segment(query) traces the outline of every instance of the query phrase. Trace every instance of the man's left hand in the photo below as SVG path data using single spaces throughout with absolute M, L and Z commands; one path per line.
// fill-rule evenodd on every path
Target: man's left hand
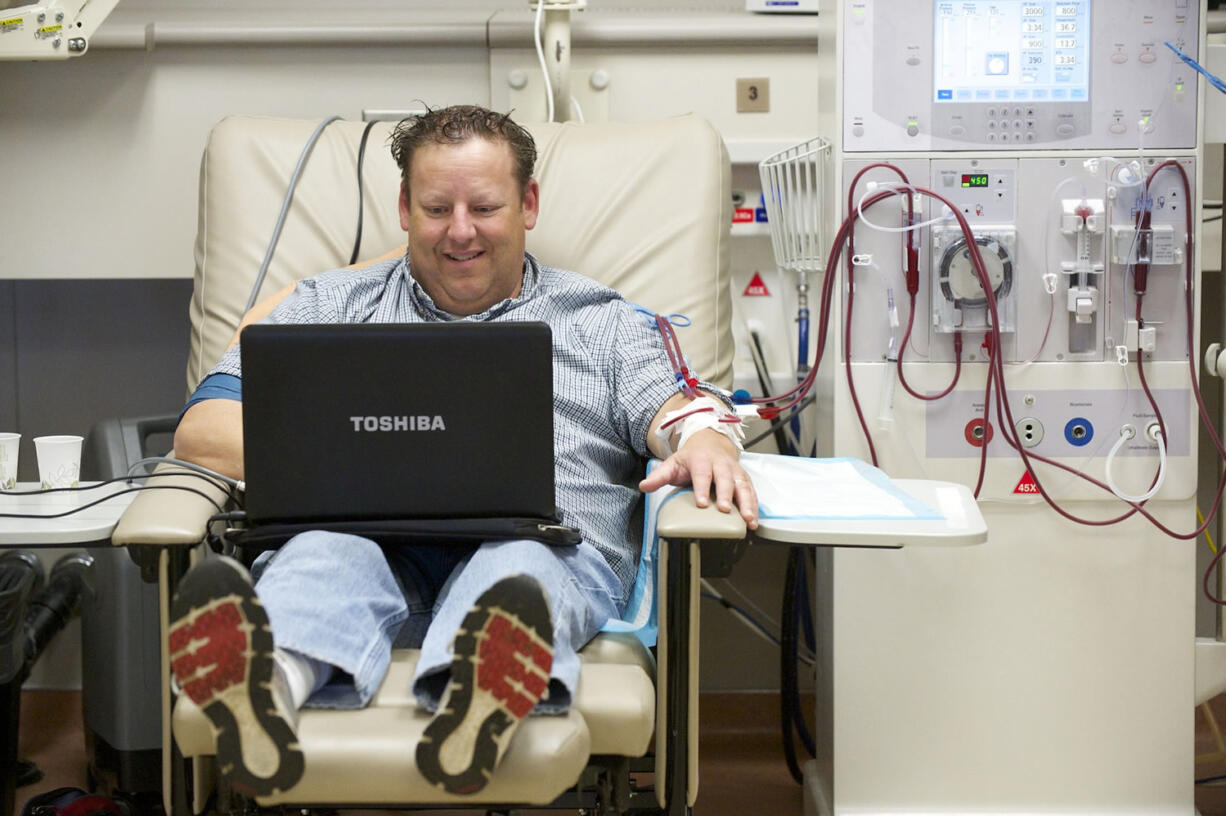
M 751 480 L 739 461 L 739 450 L 726 436 L 710 429 L 704 429 L 694 434 L 679 450 L 657 465 L 638 487 L 644 492 L 652 492 L 668 484 L 679 486 L 692 485 L 697 507 L 706 507 L 710 502 L 711 487 L 714 487 L 716 508 L 723 512 L 731 512 L 734 501 L 749 530 L 757 528 L 758 504 L 757 495 Z

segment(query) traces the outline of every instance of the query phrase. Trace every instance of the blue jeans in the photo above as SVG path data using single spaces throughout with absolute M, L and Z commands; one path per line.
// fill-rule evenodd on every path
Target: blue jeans
M 256 590 L 269 617 L 276 644 L 333 665 L 337 670 L 330 683 L 310 696 L 308 707 L 359 708 L 367 704 L 387 673 L 392 646 L 422 649 L 411 687 L 420 705 L 434 711 L 449 678 L 453 638 L 462 620 L 482 592 L 504 577 L 524 573 L 537 579 L 548 597 L 554 626 L 554 658 L 548 697 L 538 705 L 537 711 L 557 713 L 568 709 L 577 685 L 579 669 L 577 650 L 595 635 L 610 617 L 619 617 L 620 581 L 596 549 L 585 543 L 575 547 L 553 547 L 531 540 L 487 542 L 478 546 L 459 544 L 382 547 L 359 536 L 314 531 L 294 538 L 277 551 L 261 554 L 253 567 Z

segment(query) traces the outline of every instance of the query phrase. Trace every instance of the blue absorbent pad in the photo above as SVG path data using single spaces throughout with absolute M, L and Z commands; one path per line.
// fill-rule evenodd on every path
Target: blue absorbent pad
M 753 481 L 759 497 L 759 517 L 764 518 L 875 520 L 936 520 L 944 518 L 942 514 L 900 490 L 883 471 L 867 463 L 850 457 L 819 459 L 748 453 L 742 453 L 741 462 Z M 634 632 L 647 647 L 655 646 L 658 637 L 656 568 L 658 553 L 656 521 L 660 509 L 670 500 L 693 501 L 691 489 L 666 486 L 646 496 L 642 550 L 635 584 L 621 620 L 609 620 L 602 629 L 607 632 Z M 660 462 L 653 460 L 648 465 L 648 474 Z
M 913 520 L 940 520 L 944 515 L 900 490 L 883 471 L 858 459 L 847 457 L 819 459 L 751 453 L 743 453 L 740 462 L 751 477 L 758 494 L 760 517 L 778 519 Z

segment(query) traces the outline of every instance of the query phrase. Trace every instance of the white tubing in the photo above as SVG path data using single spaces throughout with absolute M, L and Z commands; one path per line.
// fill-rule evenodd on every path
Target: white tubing
M 1125 493 L 1118 487 L 1113 478 L 1112 473 L 1113 460 L 1119 450 L 1124 444 L 1135 436 L 1135 432 L 1130 425 L 1125 425 L 1121 429 L 1119 438 L 1112 447 L 1106 458 L 1105 467 L 1106 481 L 1113 494 L 1122 500 L 1133 503 L 1140 503 L 1148 500 L 1156 494 L 1163 484 L 1165 478 L 1167 459 L 1163 435 L 1160 430 L 1154 434 L 1159 453 L 1159 468 L 1158 475 L 1152 487 L 1141 495 L 1130 495 Z
M 947 221 L 952 217 L 952 213 L 943 214 L 926 221 L 900 227 L 889 227 L 876 224 L 870 221 L 865 215 L 863 209 L 864 203 L 869 196 L 877 192 L 876 188 L 867 190 L 861 197 L 856 208 L 860 221 L 870 228 L 878 231 L 892 233 L 903 233 L 915 231 L 929 226 Z M 894 186 L 896 185 L 881 184 L 878 186 Z M 904 185 L 897 185 L 908 190 Z
M 534 41 L 545 87 L 545 93 L 547 109 L 546 121 L 550 122 L 554 121 L 554 95 L 548 67 L 545 58 L 542 42 L 541 24 L 545 0 L 538 0 L 534 24 Z

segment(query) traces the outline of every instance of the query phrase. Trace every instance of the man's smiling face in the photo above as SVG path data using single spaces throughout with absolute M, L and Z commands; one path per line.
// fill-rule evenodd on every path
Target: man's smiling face
M 480 138 L 472 138 L 459 144 L 426 144 L 414 151 L 407 188 L 402 185 L 399 205 L 402 227 L 408 232 L 408 252 L 412 274 L 439 307 L 452 314 L 464 316 L 479 313 L 521 291 L 526 231 L 535 227 L 539 204 L 539 187 L 533 179 L 521 190 L 514 174 L 514 161 L 508 144 Z

